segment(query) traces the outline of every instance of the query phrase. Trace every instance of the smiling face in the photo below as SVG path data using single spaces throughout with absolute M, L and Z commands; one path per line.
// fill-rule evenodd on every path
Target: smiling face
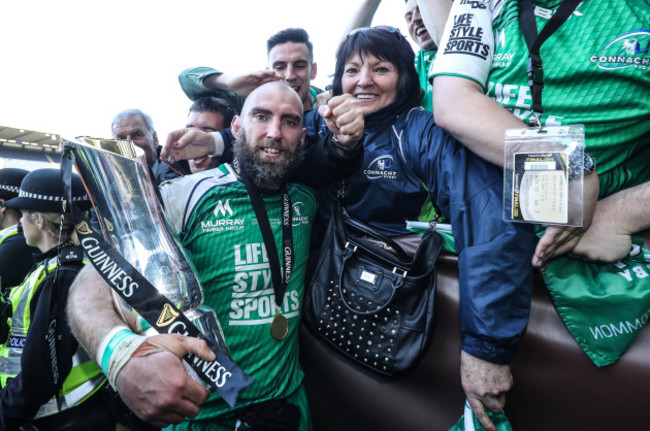
M 409 33 L 415 43 L 425 52 L 436 48 L 435 43 L 426 28 L 422 20 L 417 3 L 417 0 L 408 0 L 406 4 L 406 10 L 405 17 Z
M 305 43 L 286 42 L 277 45 L 272 48 L 269 53 L 269 67 L 273 70 L 283 75 L 283 79 L 290 87 L 294 89 L 299 96 L 303 104 L 308 107 L 311 106 L 310 87 L 311 80 L 315 78 L 317 70 L 315 62 L 312 65 L 309 49 Z
M 394 64 L 390 62 L 382 60 L 371 54 L 365 54 L 361 56 L 354 54 L 348 58 L 344 67 L 341 82 L 343 93 L 350 94 L 356 98 L 360 103 L 364 114 L 373 113 L 395 101 L 397 96 L 397 86 L 399 78 L 398 70 Z
M 276 82 L 261 86 L 248 96 L 242 110 L 242 115 L 235 118 L 231 128 L 237 139 L 234 149 L 235 156 L 244 170 L 258 186 L 268 188 L 279 188 L 282 183 L 301 161 L 303 144 L 306 132 L 302 127 L 303 106 L 292 90 L 283 83 Z

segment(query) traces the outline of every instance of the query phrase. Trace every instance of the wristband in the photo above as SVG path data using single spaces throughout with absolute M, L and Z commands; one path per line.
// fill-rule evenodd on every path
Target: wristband
M 208 157 L 213 158 L 217 158 L 222 156 L 224 151 L 224 141 L 222 136 L 220 132 L 210 132 L 210 135 L 212 135 L 214 139 L 215 145 L 215 149 L 214 153 L 208 155 Z
M 143 317 L 138 315 L 136 319 L 136 332 L 139 333 L 146 331 L 152 327 Z
M 97 352 L 97 356 L 96 361 L 100 366 L 107 378 L 111 386 L 115 389 L 115 383 L 118 375 L 122 368 L 131 357 L 132 353 L 146 340 L 146 337 L 135 334 L 124 326 L 117 326 L 112 329 L 103 339 Z

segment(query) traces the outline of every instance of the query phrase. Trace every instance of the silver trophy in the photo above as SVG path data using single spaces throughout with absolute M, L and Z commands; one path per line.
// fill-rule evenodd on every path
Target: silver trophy
M 143 151 L 128 140 L 104 139 L 77 136 L 76 141 L 63 140 L 63 145 L 73 147 L 75 165 L 91 198 L 95 213 L 91 222 L 96 231 L 101 231 L 105 241 L 117 251 L 163 295 L 173 303 L 202 333 L 227 354 L 227 350 L 222 330 L 216 315 L 212 309 L 202 306 L 203 297 L 201 287 L 193 267 L 176 237 L 168 227 L 155 189 L 151 181 Z

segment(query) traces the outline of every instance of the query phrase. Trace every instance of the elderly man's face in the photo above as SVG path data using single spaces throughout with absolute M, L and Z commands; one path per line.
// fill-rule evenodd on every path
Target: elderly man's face
M 156 132 L 148 130 L 142 116 L 135 115 L 130 117 L 122 119 L 117 123 L 113 127 L 112 133 L 114 138 L 119 139 L 132 140 L 134 144 L 144 150 L 147 162 L 151 167 L 157 158 L 156 148 L 158 145 L 158 138 Z

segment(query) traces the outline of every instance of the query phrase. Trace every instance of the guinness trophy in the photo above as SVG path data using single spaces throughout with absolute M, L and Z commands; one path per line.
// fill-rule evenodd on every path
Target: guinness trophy
M 169 300 L 177 309 L 166 305 L 158 315 L 156 322 L 149 321 L 158 331 L 179 332 L 170 328 L 179 311 L 205 335 L 215 353 L 221 352 L 229 356 L 220 325 L 216 315 L 212 309 L 201 306 L 203 298 L 200 285 L 193 267 L 176 237 L 168 229 L 157 194 L 157 190 L 151 182 L 143 151 L 128 140 L 100 139 L 86 137 L 77 137 L 78 142 L 63 140 L 66 150 L 71 151 L 74 159 L 74 164 L 91 198 L 95 214 L 89 225 L 97 232 L 101 231 L 104 241 L 121 256 L 161 294 Z M 128 292 L 119 292 L 122 297 Z

